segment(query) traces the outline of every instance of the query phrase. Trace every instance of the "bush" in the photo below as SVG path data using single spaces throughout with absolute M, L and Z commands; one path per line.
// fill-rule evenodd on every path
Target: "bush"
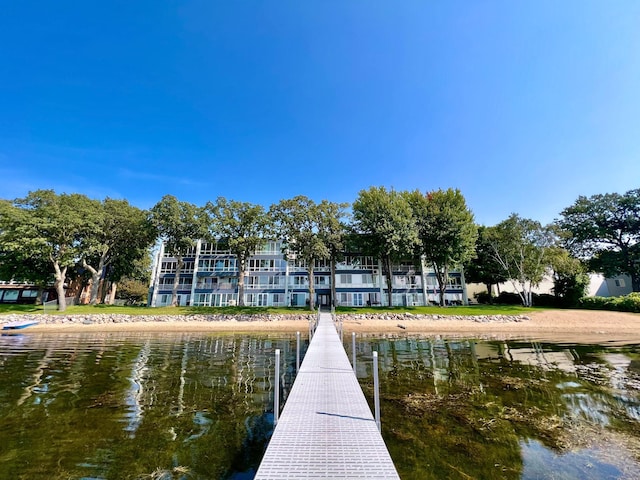
M 492 303 L 492 300 L 495 301 L 495 297 L 490 296 L 488 292 L 484 291 L 485 292 L 478 292 L 474 294 L 474 297 L 479 304 L 488 304 Z
M 532 302 L 534 306 L 543 307 L 561 308 L 567 306 L 563 303 L 562 298 L 549 294 L 533 294 Z
M 520 296 L 516 293 L 506 292 L 501 292 L 497 298 L 494 303 L 506 305 L 522 305 L 522 300 Z
M 585 309 L 604 310 L 618 311 L 640 313 L 640 293 L 634 292 L 628 295 L 619 297 L 583 297 L 580 302 L 580 307 Z

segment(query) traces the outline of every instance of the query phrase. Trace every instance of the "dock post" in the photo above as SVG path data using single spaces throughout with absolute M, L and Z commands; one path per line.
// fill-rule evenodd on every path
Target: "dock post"
M 373 362 L 374 384 L 374 397 L 375 417 L 375 421 L 379 431 L 381 431 L 380 412 L 379 384 L 378 365 L 378 352 L 374 350 L 373 355 Z
M 279 381 L 280 373 L 280 349 L 275 349 L 275 373 L 274 396 L 274 426 L 277 425 L 279 414 L 279 399 L 280 379 Z
M 296 333 L 296 374 L 297 374 L 300 368 L 300 333 L 298 330 Z
M 352 331 L 352 363 L 354 374 L 357 374 L 356 367 L 356 333 Z

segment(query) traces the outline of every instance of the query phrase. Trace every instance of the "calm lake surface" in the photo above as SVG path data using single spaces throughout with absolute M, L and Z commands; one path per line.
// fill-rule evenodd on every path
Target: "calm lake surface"
M 295 376 L 295 335 L 138 334 L 129 333 L 25 335 L 0 336 L 0 479 L 253 479 L 272 430 L 272 405 L 275 348 L 282 351 L 283 396 L 287 394 Z M 640 347 L 459 339 L 432 337 L 385 338 L 368 336 L 357 339 L 358 376 L 368 398 L 372 397 L 371 360 L 374 349 L 380 354 L 383 435 L 402 479 L 640 479 Z M 352 342 L 345 338 L 350 359 Z

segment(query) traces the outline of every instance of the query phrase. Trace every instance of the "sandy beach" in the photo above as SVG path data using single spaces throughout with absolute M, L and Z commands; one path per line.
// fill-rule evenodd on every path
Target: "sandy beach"
M 442 335 L 455 337 L 502 338 L 529 338 L 557 340 L 585 343 L 593 342 L 632 343 L 640 343 L 640 314 L 618 312 L 579 310 L 546 310 L 527 313 L 527 319 L 507 322 L 481 321 L 472 316 L 465 320 L 442 317 L 435 319 L 417 319 L 407 316 L 401 319 L 368 318 L 364 319 L 348 319 L 343 322 L 344 333 L 389 334 L 405 335 L 412 334 Z M 165 322 L 139 322 L 83 325 L 77 323 L 69 324 L 37 325 L 21 331 L 22 333 L 75 332 L 98 332 L 102 331 L 133 332 L 225 332 L 233 333 L 258 332 L 306 332 L 309 324 L 304 320 L 281 320 L 275 321 L 244 321 L 230 320 L 214 322 L 197 321 Z

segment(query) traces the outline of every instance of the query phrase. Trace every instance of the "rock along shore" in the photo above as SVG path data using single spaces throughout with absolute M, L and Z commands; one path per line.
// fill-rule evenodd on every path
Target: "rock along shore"
M 232 315 L 226 314 L 214 315 L 197 314 L 191 315 L 138 315 L 106 314 L 81 314 L 71 315 L 57 314 L 53 315 L 41 314 L 36 315 L 28 314 L 12 314 L 0 316 L 0 324 L 17 321 L 36 321 L 43 325 L 83 325 L 126 324 L 152 322 L 174 323 L 187 322 L 267 322 L 290 321 L 310 321 L 315 318 L 315 314 L 274 314 Z M 382 313 L 380 314 L 343 314 L 338 317 L 344 322 L 364 322 L 371 320 L 395 322 L 411 320 L 428 321 L 466 321 L 480 323 L 510 323 L 527 321 L 530 317 L 523 315 L 481 315 L 477 316 L 435 315 L 403 313 Z

